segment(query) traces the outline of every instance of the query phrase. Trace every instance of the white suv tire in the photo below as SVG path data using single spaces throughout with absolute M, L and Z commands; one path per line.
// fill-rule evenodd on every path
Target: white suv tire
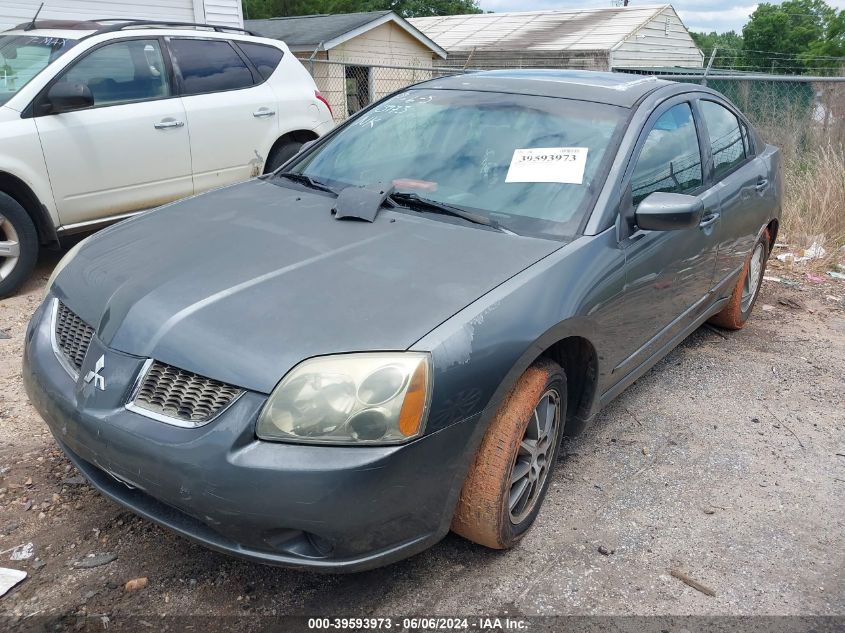
M 39 249 L 39 241 L 35 225 L 26 210 L 13 198 L 4 193 L 0 192 L 0 299 L 8 296 L 17 290 L 27 278 L 37 261 Z

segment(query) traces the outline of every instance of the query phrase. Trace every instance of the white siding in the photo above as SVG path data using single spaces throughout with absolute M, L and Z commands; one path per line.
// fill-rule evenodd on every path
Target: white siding
M 703 64 L 703 55 L 697 47 L 677 14 L 671 6 L 667 7 L 613 48 L 611 55 L 611 64 L 613 68 L 684 67 L 700 68 Z
M 242 6 L 240 0 L 203 0 L 205 17 L 204 22 L 210 24 L 238 27 L 243 27 Z
M 52 19 L 83 20 L 101 18 L 131 18 L 157 20 L 168 20 L 190 22 L 202 22 L 232 26 L 242 26 L 241 6 L 238 0 L 46 0 L 45 5 L 38 18 Z M 4 30 L 32 19 L 42 0 L 0 0 L 0 30 Z

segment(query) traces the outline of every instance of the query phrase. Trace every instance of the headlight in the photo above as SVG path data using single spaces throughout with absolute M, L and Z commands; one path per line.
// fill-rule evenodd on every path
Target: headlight
M 361 353 L 312 358 L 295 367 L 274 390 L 261 412 L 256 430 L 259 439 L 306 443 L 357 444 L 398 444 L 419 436 L 423 431 L 430 395 L 430 356 L 424 353 L 404 352 L 400 353 Z
M 76 256 L 90 236 L 82 240 L 72 247 L 58 263 L 55 267 L 48 280 L 44 293 L 45 298 L 49 293 L 57 277 L 62 271 Z

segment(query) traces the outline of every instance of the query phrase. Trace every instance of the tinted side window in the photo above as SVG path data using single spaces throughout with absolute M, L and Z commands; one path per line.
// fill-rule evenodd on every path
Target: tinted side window
M 700 152 L 696 129 L 689 104 L 684 103 L 676 105 L 660 116 L 649 133 L 638 158 L 632 179 L 632 187 L 633 201 L 635 205 L 651 193 L 658 192 L 688 193 L 702 185 L 702 173 Z
M 256 68 L 264 80 L 269 79 L 281 61 L 283 56 L 283 51 L 277 48 L 267 45 L 242 42 L 236 43 Z
M 701 110 L 708 132 L 714 164 L 715 174 L 717 178 L 729 171 L 736 165 L 742 162 L 746 157 L 743 138 L 737 117 L 728 109 L 712 101 L 701 101 Z
M 171 89 L 158 40 L 128 40 L 107 45 L 93 51 L 71 67 L 59 80 L 86 84 L 94 97 L 95 105 L 110 105 L 161 98 L 170 96 Z
M 204 40 L 172 39 L 169 44 L 182 77 L 182 95 L 192 95 L 245 88 L 254 85 L 252 73 L 231 45 L 225 40 Z

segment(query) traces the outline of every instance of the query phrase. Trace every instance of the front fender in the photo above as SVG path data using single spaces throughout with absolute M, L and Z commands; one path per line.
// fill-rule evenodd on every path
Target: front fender
M 0 122 L 0 172 L 18 180 L 29 189 L 46 211 L 52 227 L 59 226 L 59 219 L 40 143 L 35 120 L 31 118 L 21 118 L 19 114 L 9 109 L 0 108 L 11 115 L 1 117 Z
M 587 339 L 596 350 L 598 388 L 607 383 L 615 358 L 611 338 L 614 320 L 619 318 L 618 301 L 624 292 L 624 253 L 618 248 L 613 230 L 609 230 L 597 236 L 583 236 L 567 244 L 486 294 L 418 341 L 411 349 L 431 352 L 433 361 L 433 388 L 428 430 L 435 431 L 481 412 L 480 424 L 486 427 L 502 400 L 531 363 L 557 342 L 572 336 Z M 597 406 L 591 401 L 588 408 L 592 412 Z M 591 398 L 601 391 L 595 388 Z

